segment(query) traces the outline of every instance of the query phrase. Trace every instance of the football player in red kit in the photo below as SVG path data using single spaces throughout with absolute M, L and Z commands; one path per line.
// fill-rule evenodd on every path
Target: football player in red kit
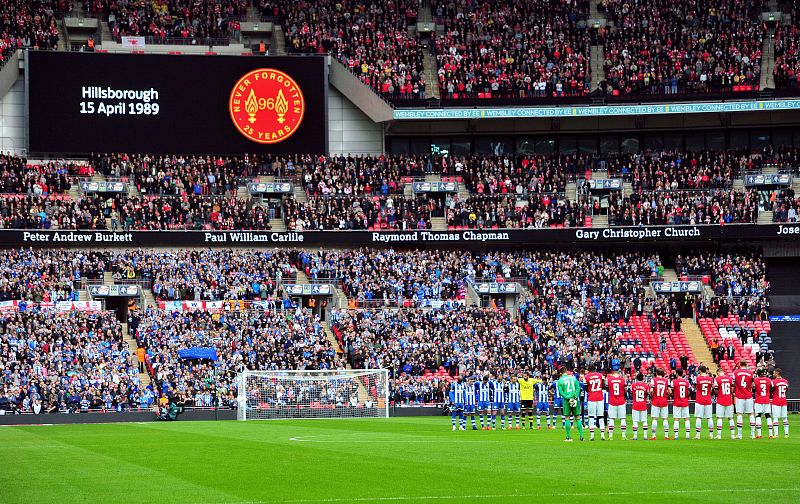
M 726 374 L 724 369 L 719 368 L 715 382 L 716 396 L 717 396 L 716 403 L 717 432 L 716 439 L 721 439 L 722 426 L 724 417 L 728 419 L 729 423 L 731 439 L 735 439 L 735 425 L 733 417 L 733 377 Z
M 787 414 L 787 396 L 789 384 L 787 380 L 782 377 L 782 373 L 780 369 L 774 369 L 774 378 L 772 384 L 773 391 L 772 404 L 773 434 L 774 438 L 778 438 L 780 420 L 783 419 L 784 433 L 784 437 L 789 438 L 789 424 Z
M 604 423 L 605 411 L 605 407 L 603 389 L 603 384 L 604 380 L 602 374 L 596 371 L 596 364 L 590 364 L 588 368 L 589 372 L 584 377 L 585 382 L 587 389 L 588 413 L 590 432 L 590 440 L 594 440 L 596 426 L 600 429 L 601 440 L 605 440 L 605 427 Z
M 619 418 L 622 436 L 622 440 L 626 440 L 626 420 L 627 416 L 626 407 L 626 385 L 625 378 L 619 372 L 618 366 L 612 367 L 612 373 L 607 378 L 607 388 L 609 395 L 608 417 L 609 427 L 609 439 L 613 439 L 615 424 L 615 420 Z
M 754 380 L 754 390 L 755 394 L 754 407 L 754 412 L 756 416 L 756 427 L 757 431 L 756 438 L 761 440 L 762 436 L 763 418 L 766 417 L 769 435 L 771 437 L 772 428 L 771 409 L 771 402 L 772 380 L 768 377 L 765 369 L 762 369 L 757 372 L 757 375 Z
M 657 426 L 658 418 L 662 418 L 665 440 L 669 440 L 668 413 L 668 400 L 669 382 L 666 377 L 663 369 L 659 368 L 656 371 L 656 377 L 652 380 L 651 387 L 651 414 L 652 422 L 651 439 L 656 439 L 657 435 Z
M 714 435 L 714 422 L 712 416 L 712 394 L 714 386 L 714 380 L 708 373 L 708 369 L 702 364 L 698 369 L 698 373 L 695 383 L 695 431 L 695 439 L 700 439 L 702 430 L 702 421 L 706 419 L 709 431 L 709 437 L 713 439 Z
M 638 440 L 638 428 L 641 421 L 644 432 L 643 439 L 648 440 L 647 401 L 650 389 L 649 385 L 645 383 L 643 374 L 640 371 L 636 376 L 635 380 L 631 386 L 632 404 L 632 416 L 633 440 Z
M 685 435 L 686 439 L 691 439 L 691 425 L 689 413 L 689 403 L 690 385 L 689 381 L 684 378 L 684 371 L 681 367 L 676 370 L 677 377 L 671 381 L 671 388 L 673 399 L 673 428 L 675 441 L 679 439 L 679 428 L 680 420 L 683 419 L 685 426 Z
M 734 371 L 734 383 L 735 407 L 737 418 L 737 435 L 738 439 L 742 439 L 743 423 L 743 414 L 748 414 L 750 422 L 750 435 L 751 439 L 755 439 L 755 421 L 752 390 L 753 380 L 753 372 L 748 368 L 746 360 L 742 359 L 739 364 L 739 368 Z

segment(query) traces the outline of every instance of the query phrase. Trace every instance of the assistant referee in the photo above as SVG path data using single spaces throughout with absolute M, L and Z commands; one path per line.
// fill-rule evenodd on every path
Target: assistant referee
M 527 414 L 529 417 L 530 428 L 534 428 L 532 426 L 534 413 L 533 408 L 534 390 L 535 380 L 531 378 L 529 373 L 526 370 L 518 381 L 520 388 L 521 416 L 522 422 L 522 429 L 525 429 L 525 419 Z

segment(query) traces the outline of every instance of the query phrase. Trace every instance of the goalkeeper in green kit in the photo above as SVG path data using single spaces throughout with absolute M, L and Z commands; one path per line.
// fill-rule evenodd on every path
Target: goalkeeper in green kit
M 580 418 L 581 414 L 580 391 L 580 385 L 577 378 L 564 366 L 561 370 L 561 376 L 557 382 L 557 389 L 563 400 L 564 408 L 564 418 L 566 422 L 566 442 L 572 442 L 571 433 L 571 423 L 574 416 L 580 436 L 580 440 L 584 441 L 583 428 Z

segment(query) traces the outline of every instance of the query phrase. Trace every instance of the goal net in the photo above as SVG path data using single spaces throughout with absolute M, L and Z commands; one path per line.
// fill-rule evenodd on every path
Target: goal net
M 388 370 L 317 370 L 313 371 L 281 370 L 277 371 L 244 371 L 237 376 L 238 394 L 238 420 L 313 418 L 341 418 L 388 417 Z

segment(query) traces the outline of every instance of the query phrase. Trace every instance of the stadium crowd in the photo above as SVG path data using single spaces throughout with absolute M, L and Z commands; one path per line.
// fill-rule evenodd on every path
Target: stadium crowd
M 96 16 L 101 16 L 107 20 L 113 36 L 116 40 L 121 36 L 151 36 L 150 43 L 166 42 L 170 39 L 181 39 L 196 44 L 206 43 L 208 38 L 226 39 L 237 34 L 239 30 L 239 21 L 246 15 L 249 2 L 245 0 L 202 1 L 188 0 L 178 0 L 151 2 L 141 2 L 110 0 L 89 0 L 83 4 L 86 10 Z
M 607 94 L 622 95 L 636 95 L 746 91 L 757 91 L 759 86 L 761 54 L 765 27 L 760 18 L 765 9 L 764 1 L 721 0 L 699 3 L 688 0 L 665 2 L 658 0 L 631 2 L 616 0 L 603 0 L 600 7 L 615 27 L 603 33 L 605 82 L 601 87 Z
M 779 24 L 776 28 L 774 54 L 775 54 L 774 77 L 776 89 L 797 89 L 798 85 L 798 73 L 800 73 L 800 29 L 797 25 L 797 17 L 793 17 L 794 24 L 788 25 Z
M 299 309 L 291 311 L 258 310 L 242 312 L 212 313 L 203 311 L 175 312 L 148 309 L 137 325 L 137 341 L 146 348 L 157 387 L 169 398 L 188 405 L 213 406 L 213 393 L 223 405 L 232 406 L 236 404 L 236 387 L 234 380 L 237 371 L 244 369 L 258 370 L 295 369 L 342 369 L 343 364 L 324 332 L 318 317 L 307 311 Z M 193 348 L 214 348 L 216 359 L 203 359 L 181 356 L 180 351 Z
M 71 9 L 71 2 L 64 0 L 53 2 L 46 0 L 1 0 L 0 7 L 3 15 L 0 19 L 0 68 L 4 65 L 15 50 L 23 48 L 56 49 L 58 45 L 59 34 L 54 15 L 53 7 L 61 11 Z
M 312 198 L 307 202 L 290 199 L 285 202 L 285 218 L 288 229 L 300 231 L 305 230 L 353 230 L 378 229 L 430 229 L 431 225 L 430 217 L 432 213 L 442 214 L 441 201 L 432 199 L 426 200 L 422 198 L 410 199 L 393 195 L 377 196 L 335 195 L 333 196 Z
M 756 191 L 741 192 L 713 189 L 715 190 L 697 190 L 659 191 L 635 193 L 626 198 L 613 193 L 610 199 L 609 214 L 609 223 L 617 226 L 634 225 L 679 225 L 753 223 L 758 221 L 758 205 L 759 197 Z
M 208 405 L 214 392 L 226 406 L 236 399 L 232 376 L 237 369 L 320 369 L 341 367 L 346 361 L 354 368 L 387 368 L 396 370 L 394 396 L 410 402 L 440 397 L 443 390 L 431 381 L 476 371 L 506 374 L 526 367 L 553 371 L 564 364 L 582 369 L 592 361 L 607 370 L 617 362 L 626 370 L 648 369 L 635 354 L 623 350 L 632 319 L 644 316 L 653 332 L 681 331 L 680 309 L 670 297 L 649 298 L 646 283 L 664 275 L 660 257 L 639 253 L 586 254 L 569 252 L 388 250 L 318 251 L 93 251 L 7 250 L 0 259 L 0 300 L 42 301 L 77 299 L 78 280 L 100 278 L 108 270 L 115 280 L 151 280 L 155 297 L 164 300 L 275 300 L 242 310 L 176 312 L 154 308 L 130 313 L 129 327 L 147 353 L 156 385 L 154 390 L 139 390 L 137 362 L 121 338 L 121 327 L 109 312 L 55 313 L 34 308 L 0 312 L 5 338 L 0 346 L 0 379 L 4 380 L 3 394 L 19 409 L 29 395 L 28 412 L 36 394 L 19 379 L 19 365 L 29 365 L 55 388 L 43 402 L 46 411 L 77 411 L 88 407 L 113 410 L 152 404 L 155 391 L 189 405 Z M 718 297 L 696 300 L 697 313 L 708 317 L 736 314 L 743 320 L 764 319 L 769 289 L 761 254 L 748 252 L 692 253 L 675 258 L 678 276 L 707 276 Z M 300 269 L 313 281 L 333 281 L 342 286 L 351 303 L 348 309 L 333 309 L 329 315 L 333 332 L 341 347 L 341 356 L 325 335 L 318 316 L 293 304 L 279 288 L 282 281 L 293 281 Z M 518 322 L 502 305 L 489 309 L 466 305 L 466 284 L 481 281 L 517 281 L 526 284 L 533 296 L 520 302 Z M 213 348 L 217 360 L 187 356 L 179 352 L 197 348 Z M 107 362 L 94 375 L 80 360 Z M 54 345 L 68 345 L 67 354 L 54 353 Z M 673 354 L 670 367 L 681 365 Z M 42 386 L 36 385 L 35 392 L 44 397 Z
M 122 337 L 120 324 L 112 312 L 80 312 L 54 313 L 46 311 L 15 312 L 0 312 L 0 354 L 3 366 L 0 375 L 0 402 L 12 411 L 40 413 L 71 412 L 94 410 L 119 411 L 141 407 L 146 408 L 153 404 L 155 396 L 152 390 L 141 387 L 138 364 L 135 356 Z
M 101 252 L 72 252 L 63 250 L 7 249 L 0 251 L 0 301 L 23 300 L 37 302 L 50 302 L 66 300 L 77 300 L 80 286 L 75 284 L 85 279 L 100 279 L 108 264 L 107 255 Z
M 591 82 L 589 67 L 589 37 L 585 22 L 588 15 L 588 2 L 583 0 L 534 1 L 505 0 L 493 2 L 451 2 L 439 0 L 432 7 L 432 13 L 444 26 L 444 34 L 434 37 L 433 49 L 436 55 L 440 91 L 442 98 L 515 98 L 581 96 L 588 93 Z
M 157 300 L 245 300 L 275 298 L 279 283 L 293 281 L 297 275 L 298 252 L 278 250 L 273 251 L 187 250 L 172 252 L 162 252 L 138 250 L 112 254 L 108 260 L 115 279 L 144 279 L 152 282 L 152 292 Z
M 262 14 L 281 18 L 288 52 L 314 54 L 329 53 L 355 74 L 361 81 L 386 98 L 395 99 L 426 98 L 426 84 L 424 77 L 423 58 L 419 36 L 409 36 L 409 26 L 416 23 L 418 4 L 409 0 L 344 2 L 336 2 L 331 0 L 290 2 L 286 0 L 261 0 Z

